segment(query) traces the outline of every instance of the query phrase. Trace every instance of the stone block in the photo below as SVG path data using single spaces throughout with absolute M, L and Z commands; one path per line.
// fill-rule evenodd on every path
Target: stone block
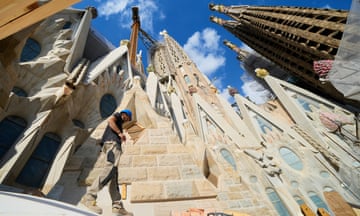
M 199 179 L 204 178 L 204 176 L 200 170 L 199 167 L 195 166 L 185 166 L 180 168 L 181 173 L 181 177 L 184 179 Z
M 156 155 L 157 154 L 165 154 L 167 153 L 167 149 L 165 145 L 148 145 L 146 146 L 142 146 L 141 149 L 142 154 L 152 154 Z
M 122 155 L 120 158 L 118 166 L 121 167 L 132 167 L 132 161 L 133 157 L 131 156 L 126 155 Z
M 158 160 L 159 166 L 177 166 L 181 164 L 180 161 L 179 157 L 176 155 L 160 155 L 159 157 L 158 155 Z
M 196 163 L 191 154 L 181 154 L 180 156 L 182 164 L 183 165 L 196 165 Z
M 164 129 L 152 129 L 148 131 L 149 135 L 151 138 L 152 139 L 157 136 L 162 136 L 167 134 L 164 134 Z
M 187 199 L 191 198 L 195 198 L 199 197 L 199 193 L 195 185 L 192 181 L 171 181 L 173 182 L 168 182 L 164 183 L 165 191 L 166 191 L 167 199 L 172 200 Z
M 147 170 L 146 168 L 118 168 L 118 177 L 119 183 L 129 183 L 133 182 L 146 181 L 148 177 Z
M 139 155 L 141 151 L 141 146 L 137 145 L 123 145 L 122 148 L 124 154 L 129 155 Z
M 180 178 L 180 176 L 179 171 L 177 167 L 158 167 L 156 168 L 149 168 L 148 171 L 149 177 L 148 175 L 149 180 L 155 181 L 174 180 L 179 180 Z
M 148 130 L 144 130 L 146 131 L 143 131 L 143 133 L 140 138 L 136 141 L 136 145 L 146 145 L 150 143 L 149 141 Z
M 230 200 L 238 200 L 243 198 L 241 194 L 242 193 L 236 192 L 228 192 L 228 196 Z
M 165 193 L 164 186 L 162 183 L 158 182 L 134 182 L 133 184 L 132 182 L 131 193 L 131 202 L 135 202 L 133 203 L 140 202 L 154 201 L 165 200 L 166 198 Z
M 151 137 L 150 144 L 168 144 L 170 143 L 169 140 L 168 136 L 154 136 L 156 137 Z
M 133 167 L 156 167 L 157 165 L 157 159 L 156 155 L 142 155 L 140 156 L 133 156 Z
M 184 145 L 180 144 L 171 144 L 173 145 L 168 145 L 168 152 L 171 153 L 176 153 L 180 154 L 181 153 L 190 153 L 189 149 L 187 149 Z
M 194 183 L 195 184 L 200 196 L 203 197 L 215 197 L 217 196 L 217 192 L 215 186 L 212 185 L 208 180 L 204 179 L 205 180 L 195 180 Z

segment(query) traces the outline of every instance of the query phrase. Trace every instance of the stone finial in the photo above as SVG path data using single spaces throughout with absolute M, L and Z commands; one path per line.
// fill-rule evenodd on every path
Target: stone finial
M 266 69 L 262 68 L 256 68 L 255 71 L 257 77 L 264 78 L 268 75 L 269 75 L 269 73 Z
M 98 14 L 97 9 L 95 7 L 91 6 L 90 6 L 85 9 L 89 11 L 90 11 L 92 15 L 92 19 L 93 19 L 97 18 Z
M 213 11 L 224 12 L 225 10 L 225 6 L 223 5 L 216 5 L 212 3 L 209 4 L 209 9 Z
M 134 76 L 133 80 L 135 81 L 133 83 L 134 87 L 141 88 L 141 77 L 139 76 Z
M 224 20 L 223 20 L 220 18 L 214 16 L 210 16 L 210 21 L 211 21 L 220 25 L 223 25 L 224 24 Z
M 150 73 L 151 72 L 155 72 L 154 66 L 151 64 L 149 64 L 147 68 L 147 72 Z
M 120 42 L 120 46 L 127 46 L 128 47 L 130 42 L 128 41 L 130 40 L 121 40 Z
M 162 30 L 160 33 L 160 35 L 163 35 L 161 36 L 167 35 L 167 31 L 166 30 Z
M 237 89 L 233 87 L 229 86 L 227 86 L 228 92 L 230 96 L 234 97 L 234 95 L 239 93 Z

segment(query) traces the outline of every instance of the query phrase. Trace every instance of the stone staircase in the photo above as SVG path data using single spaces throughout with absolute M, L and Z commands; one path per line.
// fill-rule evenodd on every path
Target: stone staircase
M 120 159 L 119 172 L 119 184 L 131 184 L 131 202 L 148 202 L 161 201 L 182 200 L 208 198 L 214 198 L 217 194 L 214 187 L 205 177 L 200 169 L 197 165 L 190 150 L 181 143 L 175 133 L 168 127 L 153 129 L 145 129 L 142 134 L 136 142 L 128 142 L 122 146 L 124 153 Z

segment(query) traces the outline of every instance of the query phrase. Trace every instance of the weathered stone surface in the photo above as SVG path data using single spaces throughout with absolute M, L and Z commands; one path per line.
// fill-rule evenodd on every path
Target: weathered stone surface
M 198 191 L 200 196 L 203 197 L 215 197 L 217 194 L 216 188 L 208 181 L 204 179 L 202 180 L 194 180 L 194 183 Z
M 199 168 L 200 167 L 194 166 L 183 166 L 185 167 L 181 167 L 180 171 L 183 179 L 199 179 L 204 178 L 204 176 L 201 172 Z
M 173 181 L 171 182 L 167 182 L 164 184 L 166 192 L 167 198 L 168 199 L 172 200 L 190 198 L 199 197 L 199 193 L 197 189 L 195 184 L 191 181 Z
M 172 180 L 176 180 L 180 179 L 180 175 L 179 171 L 177 167 L 156 167 L 154 168 L 150 168 L 148 169 L 149 175 L 149 180 L 152 181 L 157 181 Z
M 175 166 L 180 164 L 180 160 L 178 155 L 162 155 L 158 156 L 158 165 L 161 166 Z
M 64 168 L 64 171 L 74 171 L 79 170 L 81 169 L 84 158 L 82 157 L 73 157 L 69 160 L 68 160 Z
M 166 196 L 163 183 L 157 182 L 152 182 L 154 183 L 149 182 L 143 183 L 145 182 L 136 182 L 132 184 L 131 198 L 131 202 L 138 202 L 143 201 L 141 202 L 152 201 L 162 200 L 166 199 Z
M 146 181 L 148 177 L 147 169 L 145 168 L 136 167 L 130 168 L 120 168 L 122 167 L 118 168 L 118 174 L 119 182 L 124 183 L 129 183 L 142 181 Z
M 191 154 L 181 154 L 180 156 L 182 164 L 183 165 L 194 165 L 196 164 L 194 159 L 193 158 Z
M 165 154 L 167 153 L 167 149 L 166 145 L 145 145 L 147 146 L 142 146 L 141 149 L 141 153 L 144 154 L 155 154 L 153 155 L 160 154 Z
M 140 156 L 133 156 L 133 167 L 153 167 L 157 165 L 157 157 L 154 155 L 142 155 Z
M 120 158 L 119 162 L 118 167 L 131 167 L 133 163 L 133 156 L 124 155 L 123 154 Z
M 153 136 L 152 138 L 151 136 L 150 143 L 151 144 L 169 144 L 169 140 L 167 136 Z
M 189 149 L 185 148 L 184 145 L 180 144 L 171 144 L 173 145 L 169 145 L 168 148 L 168 152 L 171 153 L 189 153 Z
M 122 146 L 123 152 L 124 153 L 126 153 L 126 155 L 136 155 L 140 154 L 141 150 L 141 146 L 139 145 L 124 145 Z

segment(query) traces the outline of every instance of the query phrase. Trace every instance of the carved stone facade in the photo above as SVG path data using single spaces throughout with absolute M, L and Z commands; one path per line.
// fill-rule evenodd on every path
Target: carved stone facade
M 164 41 L 152 54 L 151 68 L 144 81 L 139 78 L 145 76 L 130 67 L 127 45 L 115 48 L 107 44 L 97 33 L 90 29 L 91 12 L 68 9 L 49 18 L 28 31 L 20 32 L 0 42 L 7 45 L 1 52 L 0 61 L 0 139 L 5 140 L 6 145 L 1 144 L 2 152 L 0 174 L 0 182 L 6 190 L 21 191 L 38 190 L 46 197 L 81 207 L 80 199 L 99 171 L 101 160 L 97 143 L 106 125 L 106 118 L 116 110 L 127 108 L 133 112 L 133 121 L 125 125 L 128 141 L 122 145 L 124 151 L 118 169 L 119 181 L 126 208 L 138 215 L 163 216 L 193 209 L 207 209 L 206 212 L 236 212 L 249 215 L 301 215 L 300 204 L 305 204 L 313 211 L 323 208 L 330 212 L 334 211 L 323 195 L 325 191 L 335 191 L 347 202 L 358 206 L 360 202 L 360 154 L 356 139 L 355 118 L 352 114 L 322 98 L 300 88 L 267 75 L 265 80 L 279 100 L 270 102 L 267 106 L 259 107 L 234 92 L 234 97 L 238 106 L 237 111 L 221 97 L 206 76 L 202 74 L 176 41 L 164 31 Z M 352 121 L 343 126 L 343 134 L 330 132 L 318 117 L 321 111 L 344 115 Z M 100 192 L 97 203 L 104 209 L 104 215 L 110 214 L 111 206 L 110 198 L 106 192 Z M 40 48 L 30 49 L 29 55 L 36 53 L 30 60 L 22 57 L 29 44 L 38 43 Z

